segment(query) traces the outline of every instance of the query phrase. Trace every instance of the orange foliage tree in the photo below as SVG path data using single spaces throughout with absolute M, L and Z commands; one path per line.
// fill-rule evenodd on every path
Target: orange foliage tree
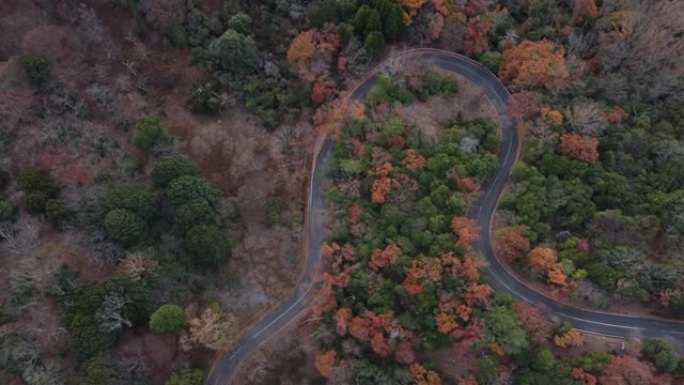
M 537 42 L 526 40 L 516 46 L 510 47 L 503 52 L 501 64 L 499 68 L 499 77 L 504 81 L 509 82 L 514 88 L 521 88 L 542 86 L 548 89 L 558 89 L 568 77 L 568 73 L 566 69 L 563 48 L 552 42 L 545 39 Z
M 621 123 L 628 115 L 626 111 L 618 106 L 615 106 L 606 116 L 606 120 L 611 123 Z
M 451 224 L 451 228 L 454 233 L 458 238 L 457 245 L 468 249 L 472 243 L 479 239 L 479 229 L 475 221 L 462 216 L 458 216 L 453 218 Z
M 333 368 L 336 356 L 336 350 L 331 350 L 324 353 L 320 353 L 315 356 L 314 364 L 316 368 L 324 377 L 328 378 L 332 373 Z
M 419 280 L 421 273 L 418 267 L 417 261 L 414 260 L 411 267 L 408 270 L 405 278 L 402 285 L 408 294 L 413 295 L 418 294 L 422 292 L 422 287 Z
M 434 6 L 435 10 L 444 16 L 446 16 L 449 14 L 449 10 L 448 1 L 446 0 L 431 0 L 432 5 Z
M 353 316 L 351 309 L 347 308 L 339 308 L 335 315 L 336 325 L 336 330 L 338 335 L 343 336 L 346 334 L 349 326 L 349 323 Z
M 401 364 L 408 365 L 412 364 L 415 360 L 415 354 L 413 349 L 409 343 L 401 343 L 397 348 L 394 353 L 396 361 Z
M 536 247 L 529 252 L 527 257 L 529 265 L 536 270 L 546 270 L 551 269 L 555 265 L 556 261 L 556 257 L 553 249 L 544 247 Z
M 435 322 L 437 326 L 439 333 L 444 334 L 448 334 L 458 326 L 453 316 L 443 313 L 439 313 L 435 318 Z
M 386 195 L 392 190 L 393 182 L 391 178 L 387 177 L 381 177 L 373 182 L 371 189 L 371 199 L 373 203 L 384 203 L 386 199 Z
M 557 346 L 562 347 L 575 346 L 579 346 L 583 344 L 584 340 L 583 335 L 576 329 L 573 328 L 563 334 L 554 336 L 554 342 Z
M 472 284 L 467 287 L 466 294 L 465 292 L 464 296 L 465 301 L 468 306 L 473 306 L 477 302 L 487 302 L 491 293 L 489 286 L 482 284 Z
M 558 286 L 562 288 L 567 288 L 567 276 L 563 273 L 558 264 L 556 264 L 548 273 L 548 281 L 552 284 Z
M 401 0 L 401 5 L 404 9 L 404 14 L 403 16 L 405 25 L 411 25 L 413 17 L 417 14 L 418 10 L 428 1 L 426 0 Z
M 530 249 L 530 240 L 523 235 L 523 229 L 519 226 L 513 226 L 500 229 L 495 234 L 494 238 L 495 240 L 494 251 L 497 257 L 509 263 L 511 263 L 522 255 L 526 254 Z
M 418 153 L 413 149 L 409 149 L 405 151 L 405 156 L 401 163 L 401 165 L 410 171 L 414 172 L 422 170 L 424 168 L 426 160 L 425 160 L 424 156 Z
M 576 22 L 581 22 L 585 20 L 585 18 L 593 19 L 598 16 L 598 8 L 594 0 L 574 0 L 573 17 Z
M 582 385 L 596 385 L 597 381 L 596 377 L 586 372 L 581 368 L 576 367 L 571 370 L 571 374 L 572 378 L 578 380 L 582 381 Z
M 516 301 L 510 306 L 517 320 L 521 322 L 528 332 L 531 338 L 538 343 L 540 343 L 548 339 L 551 334 L 551 324 L 546 320 L 542 314 L 542 306 L 534 306 L 522 301 Z
M 488 34 L 493 25 L 491 21 L 482 17 L 483 16 L 479 15 L 470 19 L 465 30 L 464 45 L 466 54 L 470 56 L 477 55 L 486 51 L 489 49 L 489 39 Z
M 480 278 L 479 269 L 483 266 L 483 262 L 470 255 L 466 255 L 463 260 L 460 264 L 457 269 L 458 274 L 463 277 L 471 281 L 476 281 Z
M 334 242 L 330 244 L 326 243 L 323 243 L 322 248 L 322 254 L 327 258 L 329 258 L 337 254 L 341 249 L 340 245 L 335 242 Z
M 352 319 L 349 325 L 349 333 L 355 338 L 360 341 L 368 341 L 370 337 L 370 328 L 371 324 L 369 320 L 363 317 L 357 316 Z
M 546 107 L 542 107 L 541 112 L 543 118 L 555 126 L 560 126 L 563 122 L 563 116 L 561 112 L 557 110 Z
M 381 357 L 387 357 L 391 353 L 391 349 L 384 336 L 382 332 L 377 332 L 373 334 L 370 342 L 372 351 L 376 354 Z
M 340 95 L 332 101 L 325 104 L 317 108 L 312 118 L 314 124 L 317 130 L 320 132 L 332 135 L 337 135 L 347 118 L 350 105 L 350 100 L 342 95 Z
M 370 259 L 369 263 L 371 270 L 376 272 L 382 268 L 387 266 L 396 262 L 398 257 L 402 252 L 401 248 L 395 245 L 390 245 L 382 250 L 378 249 L 374 250 Z
M 421 364 L 415 363 L 410 366 L 410 371 L 414 378 L 416 385 L 441 385 L 441 380 L 439 376 L 436 372 L 425 369 Z
M 331 81 L 325 81 L 319 80 L 315 82 L 311 92 L 311 98 L 312 102 L 316 104 L 320 104 L 324 103 L 329 95 L 335 94 L 334 83 Z
M 362 211 L 360 207 L 358 205 L 354 204 L 349 209 L 348 216 L 349 214 L 349 222 L 351 225 L 355 225 L 359 223 L 360 220 L 362 215 Z
M 373 203 L 385 203 L 386 195 L 396 186 L 397 182 L 388 177 L 392 169 L 392 164 L 387 162 L 377 166 L 373 170 L 369 171 L 368 175 L 379 177 L 373 183 L 371 189 L 371 199 Z
M 599 378 L 601 385 L 621 385 L 644 384 L 652 384 L 656 383 L 651 366 L 646 363 L 639 361 L 637 358 L 629 356 L 614 356 L 610 362 L 603 368 L 601 375 Z
M 478 383 L 476 379 L 471 375 L 463 379 L 459 382 L 459 385 L 478 385 Z
M 598 146 L 598 140 L 595 138 L 588 137 L 572 133 L 570 134 L 565 134 L 561 135 L 560 140 L 561 140 L 559 148 L 560 152 L 563 154 L 578 160 L 589 163 L 593 163 L 597 161 L 599 156 L 597 148 Z
M 287 51 L 286 59 L 288 63 L 293 64 L 301 60 L 307 60 L 311 58 L 315 52 L 314 37 L 314 30 L 310 30 L 302 32 L 295 37 L 290 44 Z

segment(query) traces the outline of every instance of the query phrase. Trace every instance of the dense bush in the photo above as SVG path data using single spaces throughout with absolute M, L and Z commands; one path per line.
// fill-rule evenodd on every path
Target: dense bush
M 21 65 L 27 73 L 30 82 L 36 89 L 41 90 L 45 88 L 52 77 L 52 65 L 48 58 L 42 55 L 22 54 L 19 60 Z
M 229 19 L 227 24 L 228 28 L 234 30 L 239 33 L 244 35 L 248 35 L 252 32 L 251 29 L 251 19 L 246 13 L 238 12 Z
M 105 281 L 84 286 L 72 283 L 60 285 L 67 291 L 59 291 L 57 298 L 61 306 L 65 322 L 70 332 L 71 347 L 80 360 L 86 360 L 112 347 L 120 333 L 124 328 L 141 324 L 147 317 L 146 308 L 147 296 L 141 282 L 134 282 L 119 276 L 113 276 Z M 60 276 L 68 281 L 73 281 L 74 278 L 63 272 Z
M 281 198 L 277 197 L 273 197 L 267 202 L 266 209 L 266 220 L 268 225 L 272 226 L 276 224 L 280 221 L 281 214 L 284 207 L 284 203 Z
M 11 181 L 11 175 L 6 170 L 0 169 L 0 192 L 2 192 L 10 185 Z
M 208 181 L 200 177 L 185 175 L 174 180 L 169 184 L 168 195 L 175 207 L 179 207 L 195 199 L 205 199 L 212 207 L 216 207 L 218 203 L 218 199 L 221 191 Z
M 46 171 L 39 169 L 25 169 L 20 172 L 18 178 L 20 187 L 27 193 L 36 192 L 42 192 L 50 197 L 57 193 L 58 189 L 53 180 Z
M 669 373 L 675 373 L 680 368 L 683 363 L 682 358 L 677 352 L 674 347 L 669 341 L 662 339 L 649 339 L 642 345 L 641 354 L 642 358 L 653 362 L 659 369 Z
M 371 56 L 375 58 L 379 57 L 385 49 L 385 42 L 384 37 L 381 32 L 375 31 L 371 31 L 365 39 L 364 43 L 364 47 Z
M 221 111 L 223 107 L 223 100 L 220 93 L 221 93 L 220 84 L 216 81 L 210 79 L 196 84 L 192 87 L 190 101 L 190 105 L 194 112 L 209 114 L 215 114 Z
M 31 192 L 26 195 L 26 207 L 29 213 L 36 214 L 45 212 L 46 204 L 50 198 L 47 194 L 41 191 L 37 191 L 35 192 Z
M 57 199 L 49 199 L 45 204 L 45 214 L 47 219 L 51 224 L 57 228 L 61 228 L 68 222 L 71 220 L 74 214 L 73 210 L 70 209 L 65 202 Z
M 128 183 L 117 183 L 109 186 L 106 196 L 106 203 L 109 209 L 125 209 L 131 211 L 144 220 L 149 221 L 156 217 L 159 212 L 159 203 L 157 194 L 146 186 L 140 184 Z
M 98 354 L 87 361 L 80 370 L 78 381 L 78 385 L 107 385 L 112 383 L 116 378 L 114 369 L 105 363 L 105 361 L 101 354 Z
M 106 214 L 104 225 L 109 235 L 116 240 L 131 244 L 136 243 L 142 240 L 146 237 L 147 226 L 144 220 L 133 212 L 125 209 L 121 209 L 117 208 L 110 211 Z
M 223 35 L 212 42 L 209 47 L 209 51 L 213 58 L 217 61 L 219 68 L 228 72 L 239 75 L 245 75 L 254 71 L 257 67 L 258 51 L 255 40 L 252 36 L 242 34 L 232 29 L 228 29 Z
M 185 315 L 183 310 L 180 306 L 173 304 L 164 304 L 151 314 L 149 324 L 150 329 L 155 333 L 160 334 L 176 334 L 183 328 L 185 321 Z
M 153 147 L 157 145 L 166 144 L 170 143 L 171 139 L 166 129 L 162 124 L 158 116 L 149 116 L 144 118 L 137 124 L 132 137 L 133 143 L 139 148 L 144 151 L 148 151 Z
M 197 169 L 195 165 L 186 158 L 178 156 L 170 156 L 172 157 L 161 158 L 157 163 L 151 174 L 152 179 L 155 185 L 165 187 L 169 185 L 174 180 L 182 176 L 195 176 L 197 173 Z
M 204 380 L 204 371 L 197 369 L 184 369 L 173 372 L 171 376 L 165 383 L 165 385 L 202 385 Z
M 480 61 L 482 65 L 494 74 L 498 73 L 498 69 L 502 59 L 502 54 L 496 51 L 487 51 L 480 56 Z
M 10 221 L 14 218 L 15 212 L 15 207 L 8 201 L 0 199 L 0 222 L 6 221 Z
M 174 224 L 183 234 L 196 225 L 204 224 L 209 225 L 219 225 L 219 219 L 215 208 L 210 205 L 206 199 L 198 198 L 185 203 L 176 210 Z
M 390 78 L 384 75 L 382 75 L 368 92 L 368 102 L 371 104 L 387 103 L 392 102 L 407 103 L 413 100 L 413 95 L 407 90 L 396 83 Z
M 195 264 L 206 267 L 219 267 L 227 261 L 231 255 L 231 245 L 225 232 L 215 226 L 207 225 L 198 225 L 189 230 L 186 236 L 186 247 Z

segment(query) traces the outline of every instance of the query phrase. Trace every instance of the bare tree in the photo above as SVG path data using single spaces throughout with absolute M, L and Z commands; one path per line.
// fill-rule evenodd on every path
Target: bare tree
M 600 136 L 608 125 L 608 123 L 605 115 L 597 104 L 592 102 L 585 102 L 583 103 L 575 103 L 565 111 L 568 122 L 576 132 L 586 135 L 595 137 Z
M 181 337 L 180 343 L 183 350 L 189 350 L 198 345 L 213 350 L 220 350 L 228 347 L 234 342 L 237 319 L 232 313 L 225 314 L 219 309 L 215 307 L 207 307 L 199 317 L 191 319 L 188 323 L 189 327 L 188 334 Z
M 122 329 L 124 327 L 131 327 L 132 323 L 123 316 L 123 309 L 127 302 L 123 293 L 109 293 L 105 298 L 101 307 L 96 313 L 95 317 L 101 330 L 109 333 L 115 331 Z

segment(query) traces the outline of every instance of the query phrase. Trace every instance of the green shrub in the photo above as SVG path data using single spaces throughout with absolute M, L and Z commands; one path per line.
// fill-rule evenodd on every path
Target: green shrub
M 146 234 L 146 225 L 145 221 L 133 212 L 125 209 L 113 209 L 106 215 L 105 222 L 105 227 L 109 235 L 116 240 L 126 243 L 135 243 L 143 239 Z
M 230 258 L 231 250 L 231 244 L 227 239 L 225 233 L 215 226 L 207 225 L 196 225 L 186 235 L 186 246 L 189 253 L 195 263 L 206 267 L 217 267 L 223 264 Z
M 274 197 L 267 202 L 266 209 L 266 216 L 268 226 L 273 226 L 279 222 L 284 205 L 283 201 L 278 197 Z
M 10 174 L 6 171 L 2 169 L 0 169 L 0 192 L 4 191 L 7 188 L 11 182 L 11 178 Z
M 116 377 L 116 373 L 114 369 L 105 363 L 104 359 L 99 354 L 86 362 L 81 369 L 79 374 L 78 385 L 106 385 L 111 383 Z
M 197 369 L 184 369 L 177 371 L 173 372 L 171 376 L 165 383 L 165 385 L 202 385 L 204 380 L 204 371 Z
M 389 103 L 393 102 L 406 103 L 413 101 L 413 95 L 407 90 L 397 84 L 390 78 L 384 75 L 381 75 L 368 93 L 368 100 L 370 104 Z
M 42 55 L 22 54 L 19 60 L 21 65 L 27 73 L 30 82 L 36 89 L 40 90 L 44 89 L 52 77 L 52 66 L 48 58 Z
M 228 29 L 222 36 L 216 39 L 210 44 L 209 51 L 213 57 L 217 60 L 219 67 L 224 70 L 239 75 L 245 75 L 253 72 L 257 65 L 258 53 L 256 43 L 253 37 L 242 34 L 232 29 Z
M 133 143 L 142 150 L 147 151 L 153 147 L 160 144 L 168 144 L 172 141 L 166 129 L 162 124 L 158 116 L 149 116 L 142 119 L 137 125 L 133 133 Z
M 194 226 L 202 224 L 213 225 L 218 225 L 219 219 L 216 210 L 208 203 L 206 199 L 199 198 L 190 201 L 184 204 L 176 210 L 175 224 L 181 232 L 185 233 Z
M 251 78 L 243 88 L 245 99 L 245 105 L 249 111 L 258 116 L 264 126 L 268 128 L 273 129 L 277 127 L 285 110 L 287 100 L 287 96 L 286 92 L 277 81 L 272 79 L 266 80 L 259 78 Z
M 180 306 L 173 304 L 165 304 L 158 308 L 150 317 L 149 326 L 152 331 L 157 334 L 176 334 L 183 328 L 185 321 L 185 315 L 183 310 Z
M 155 185 L 165 187 L 174 180 L 182 176 L 193 176 L 197 174 L 197 169 L 194 164 L 187 159 L 179 156 L 173 156 L 159 160 L 152 172 L 151 176 Z
M 367 36 L 364 43 L 364 47 L 371 57 L 376 58 L 381 55 L 385 48 L 385 41 L 384 37 L 381 32 L 376 31 L 372 31 Z
M 660 369 L 669 373 L 673 373 L 677 368 L 681 359 L 681 357 L 669 341 L 662 339 L 648 339 L 643 345 L 641 351 L 641 357 L 652 362 Z
M 351 24 L 342 22 L 338 26 L 338 32 L 340 36 L 341 40 L 344 45 L 348 44 L 354 36 L 354 28 Z
M 58 189 L 53 180 L 46 171 L 39 169 L 26 169 L 21 171 L 18 178 L 20 186 L 26 193 L 37 192 L 42 192 L 51 197 L 57 193 Z
M 196 199 L 204 199 L 213 207 L 217 206 L 220 190 L 208 181 L 200 177 L 186 175 L 173 180 L 169 185 L 168 194 L 174 206 L 179 207 L 186 203 Z
M 26 195 L 26 207 L 29 213 L 35 214 L 44 213 L 46 204 L 49 199 L 50 199 L 48 195 L 41 191 L 37 191 L 35 192 L 31 192 Z
M 223 101 L 220 94 L 220 84 L 214 80 L 209 80 L 194 85 L 191 91 L 190 105 L 193 111 L 200 113 L 211 114 L 215 114 L 221 111 L 223 107 Z
M 487 51 L 480 56 L 480 63 L 486 68 L 493 73 L 497 75 L 499 66 L 502 60 L 502 54 L 496 51 Z
M 109 186 L 106 196 L 106 200 L 107 206 L 111 209 L 125 209 L 134 213 L 144 220 L 149 221 L 156 217 L 159 211 L 158 195 L 145 186 L 140 184 L 128 183 L 117 183 Z
M 0 200 L 0 222 L 6 221 L 10 221 L 14 218 L 15 212 L 15 207 L 8 201 L 4 200 Z
M 249 35 L 251 32 L 251 19 L 246 13 L 238 12 L 229 19 L 228 24 L 228 29 L 232 29 L 241 34 L 245 35 Z
M 74 214 L 73 212 L 63 201 L 55 199 L 51 199 L 46 202 L 45 207 L 45 212 L 47 220 L 55 227 L 60 228 L 72 218 Z

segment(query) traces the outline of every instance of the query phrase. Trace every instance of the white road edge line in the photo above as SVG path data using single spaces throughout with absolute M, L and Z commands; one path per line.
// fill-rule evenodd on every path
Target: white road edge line
M 311 288 L 311 286 L 309 286 L 306 290 L 304 294 L 299 297 L 295 303 L 288 308 L 288 309 L 284 311 L 277 317 L 267 325 L 260 330 L 254 334 L 253 334 L 251 338 L 253 339 L 257 338 L 260 334 L 271 326 L 280 319 L 291 310 L 305 297 L 306 297 Z

